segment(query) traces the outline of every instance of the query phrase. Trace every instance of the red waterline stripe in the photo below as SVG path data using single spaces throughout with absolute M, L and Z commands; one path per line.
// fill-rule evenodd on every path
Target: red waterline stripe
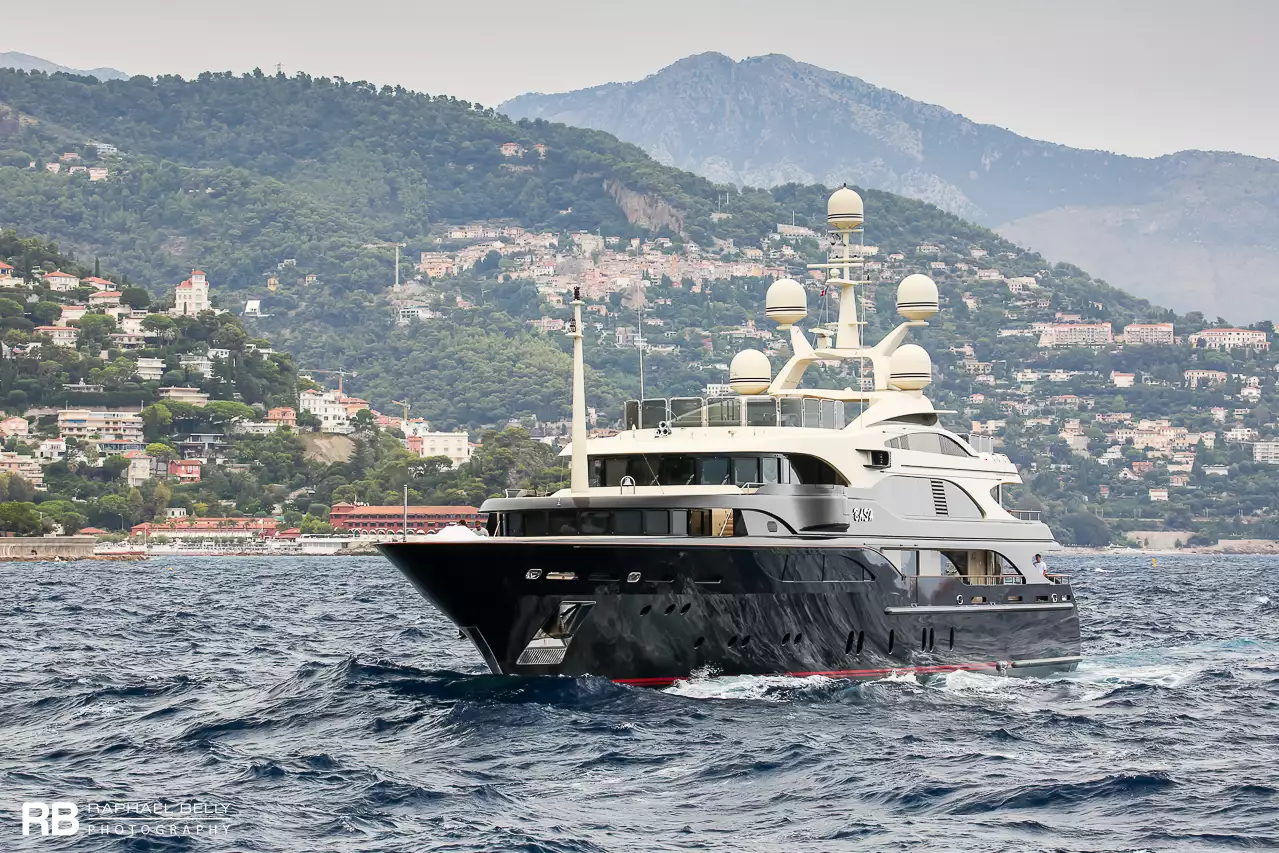
M 899 673 L 928 674 L 993 669 L 998 669 L 1000 664 L 995 662 L 954 665 L 910 666 L 876 669 L 776 673 L 756 673 L 756 675 L 773 674 L 794 677 L 822 676 L 836 678 L 878 676 L 890 675 Z M 614 683 L 642 686 L 664 686 L 689 679 L 688 675 L 675 677 L 654 677 L 627 679 L 614 679 Z

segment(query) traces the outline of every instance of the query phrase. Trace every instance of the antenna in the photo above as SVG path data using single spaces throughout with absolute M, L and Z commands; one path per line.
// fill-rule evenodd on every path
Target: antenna
M 642 315 L 643 304 L 640 300 L 638 284 L 636 289 L 638 324 L 638 333 L 637 338 L 640 392 L 639 396 L 641 401 L 644 399 L 644 347 L 643 314 Z

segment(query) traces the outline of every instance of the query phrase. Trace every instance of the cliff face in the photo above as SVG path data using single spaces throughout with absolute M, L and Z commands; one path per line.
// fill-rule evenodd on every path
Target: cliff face
M 1198 310 L 1243 322 L 1279 316 L 1279 299 L 1256 273 L 1279 244 L 1279 162 L 1225 153 L 1183 152 L 1149 160 L 1072 148 L 1025 138 L 847 76 L 775 55 L 736 61 L 711 52 L 684 59 L 642 80 L 553 95 L 527 94 L 501 105 L 513 117 L 539 118 L 605 130 L 642 147 L 661 162 L 739 185 L 773 186 L 789 182 L 854 183 L 918 198 L 996 229 L 1055 260 L 1079 261 L 1112 283 L 1180 310 Z
M 650 195 L 642 194 L 627 188 L 617 180 L 604 181 L 604 188 L 617 203 L 630 223 L 656 231 L 667 228 L 676 233 L 684 234 L 684 214 L 660 198 Z

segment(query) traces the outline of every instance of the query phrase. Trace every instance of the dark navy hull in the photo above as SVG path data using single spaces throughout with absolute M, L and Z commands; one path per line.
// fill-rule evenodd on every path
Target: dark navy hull
M 960 577 L 907 578 L 900 575 L 880 554 L 833 539 L 782 543 L 775 539 L 653 539 L 603 542 L 583 538 L 491 539 L 472 542 L 393 543 L 379 546 L 420 592 L 469 636 L 495 674 L 597 675 L 628 683 L 663 685 L 704 670 L 721 674 L 817 674 L 851 678 L 878 677 L 890 672 L 932 673 L 967 670 L 1036 675 L 1075 668 L 1080 656 L 1079 625 L 1073 592 L 1069 584 L 977 584 Z

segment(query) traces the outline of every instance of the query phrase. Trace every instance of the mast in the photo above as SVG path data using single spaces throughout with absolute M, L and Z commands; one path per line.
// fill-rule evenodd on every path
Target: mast
M 583 334 L 582 329 L 582 301 L 579 287 L 575 287 L 573 304 L 574 316 L 569 336 L 573 341 L 572 429 L 571 438 L 572 447 L 570 485 L 570 491 L 574 494 L 586 494 L 588 489 L 587 440 L 586 410 L 584 384 Z

